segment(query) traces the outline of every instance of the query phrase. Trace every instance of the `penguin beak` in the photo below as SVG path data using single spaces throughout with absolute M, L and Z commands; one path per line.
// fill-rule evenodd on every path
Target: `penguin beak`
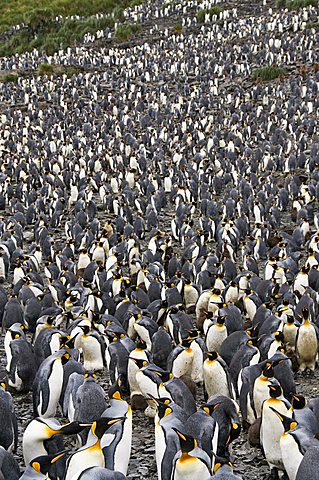
M 58 455 L 51 460 L 51 464 L 54 464 L 56 462 L 66 454 L 66 452 L 67 451 L 63 452 Z
M 59 434 L 66 435 L 74 435 L 80 433 L 83 429 L 87 427 L 91 427 L 93 425 L 90 423 L 80 423 L 76 421 L 67 424 L 61 427 L 57 433 Z
M 146 396 L 146 400 L 152 403 L 156 403 L 155 404 L 158 408 L 159 404 L 158 399 L 157 399 L 149 393 L 148 396 L 147 398 Z

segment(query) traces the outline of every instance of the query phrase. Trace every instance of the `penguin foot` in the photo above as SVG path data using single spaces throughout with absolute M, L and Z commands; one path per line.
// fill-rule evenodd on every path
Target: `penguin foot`
M 277 468 L 272 468 L 270 474 L 267 478 L 267 480 L 279 480 L 279 476 Z

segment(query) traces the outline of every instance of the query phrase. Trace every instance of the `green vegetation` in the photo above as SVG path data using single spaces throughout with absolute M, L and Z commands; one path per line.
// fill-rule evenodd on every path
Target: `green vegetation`
M 137 33 L 141 30 L 141 25 L 137 24 L 127 24 L 123 25 L 119 25 L 116 30 L 115 33 L 115 38 L 119 41 L 124 42 L 122 41 L 127 41 L 130 39 Z
M 39 65 L 38 70 L 39 74 L 42 75 L 48 75 L 48 76 L 53 74 L 54 70 L 54 69 L 53 65 L 45 63 L 43 63 Z
M 44 51 L 51 55 L 60 48 L 65 48 L 72 45 L 83 38 L 85 34 L 89 33 L 93 34 L 98 30 L 114 26 L 114 19 L 110 16 L 106 17 L 100 18 L 93 17 L 79 20 L 66 19 L 62 24 L 58 24 L 50 22 L 46 23 L 41 23 L 41 28 L 28 25 L 28 27 L 20 30 L 14 35 L 8 38 L 9 39 L 0 43 L 0 56 L 10 56 L 16 53 L 20 54 L 32 50 L 36 48 L 41 51 Z
M 312 21 L 308 21 L 306 25 L 306 28 L 309 29 L 315 28 L 315 29 L 319 27 L 319 22 L 317 21 L 318 22 Z
M 102 29 L 114 27 L 115 21 L 121 22 L 125 20 L 124 9 L 144 3 L 144 0 L 40 0 L 6 0 L 0 0 L 0 33 L 5 31 L 14 25 L 24 23 L 25 27 L 0 42 L 0 56 L 9 56 L 31 51 L 35 48 L 51 55 L 59 49 L 71 46 L 82 40 L 85 34 L 93 34 Z M 116 37 L 120 40 L 131 37 L 135 32 L 134 27 L 125 25 Z M 77 15 L 86 17 L 79 19 L 66 19 L 61 22 L 56 19 L 57 15 L 68 16 Z M 109 14 L 101 18 L 95 18 L 97 13 Z
M 136 1 L 124 0 L 0 0 L 0 32 L 4 32 L 10 27 L 25 22 L 27 17 L 38 11 L 45 11 L 51 18 L 60 15 L 65 17 L 75 15 L 83 17 L 89 17 L 101 13 L 108 14 L 112 13 L 115 8 L 126 8 L 140 3 L 140 0 Z
M 275 79 L 285 74 L 285 70 L 282 68 L 275 66 L 269 66 L 265 67 L 257 68 L 252 72 L 252 76 L 254 80 L 265 81 L 270 81 Z
M 8 83 L 10 82 L 15 83 L 17 82 L 19 77 L 18 74 L 13 73 L 9 73 L 7 74 L 1 74 L 0 77 L 0 83 Z
M 223 10 L 223 8 L 218 5 L 214 5 L 213 7 L 205 9 L 201 9 L 198 11 L 196 16 L 199 23 L 204 23 L 205 21 L 205 17 L 208 13 L 210 17 L 216 15 L 218 16 Z
M 277 0 L 277 7 L 280 8 L 286 8 L 290 10 L 296 10 L 310 6 L 312 6 L 316 7 L 318 4 L 318 0 Z
M 177 34 L 181 34 L 183 30 L 183 27 L 181 23 L 176 24 L 174 26 L 174 30 Z

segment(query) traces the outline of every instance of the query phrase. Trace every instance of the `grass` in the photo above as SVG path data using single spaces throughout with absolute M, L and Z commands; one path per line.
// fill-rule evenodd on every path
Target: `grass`
M 115 33 L 115 38 L 119 41 L 124 42 L 122 41 L 127 41 L 130 39 L 137 33 L 141 30 L 141 25 L 137 24 L 128 24 L 124 25 L 119 25 L 116 30 Z
M 41 10 L 51 11 L 50 15 L 54 17 L 61 15 L 65 17 L 76 15 L 86 17 L 92 16 L 98 13 L 110 14 L 116 8 L 125 8 L 137 2 L 132 2 L 128 0 L 0 0 L 0 32 L 4 32 L 13 26 L 25 22 L 26 16 L 30 15 L 30 11 Z
M 174 30 L 177 34 L 181 34 L 183 30 L 183 27 L 181 23 L 178 23 L 174 25 Z
M 101 29 L 114 26 L 114 19 L 110 16 L 106 17 L 98 18 L 93 17 L 85 19 L 77 20 L 67 19 L 61 24 L 48 24 L 36 29 L 36 33 L 33 28 L 26 28 L 22 29 L 5 41 L 0 42 L 0 56 L 9 56 L 26 52 L 31 51 L 35 48 L 51 55 L 60 48 L 66 48 L 83 39 L 84 35 L 88 33 L 92 34 Z
M 42 75 L 48 75 L 48 76 L 53 74 L 54 73 L 54 69 L 53 65 L 45 63 L 43 63 L 39 65 L 38 70 L 39 74 Z
M 275 79 L 285 74 L 285 70 L 282 68 L 275 66 L 269 66 L 265 67 L 257 68 L 252 72 L 252 76 L 254 80 L 265 81 L 270 81 Z
M 24 27 L 12 34 L 3 38 L 0 43 L 0 56 L 10 56 L 31 51 L 35 48 L 50 55 L 62 48 L 64 49 L 81 41 L 85 34 L 93 34 L 99 30 L 114 27 L 115 22 L 121 22 L 125 20 L 124 9 L 144 3 L 144 0 L 40 0 L 0 0 L 0 34 L 14 25 L 23 23 Z M 117 36 L 119 40 L 129 38 L 137 31 L 137 27 L 124 25 Z M 59 14 L 65 17 L 75 15 L 86 17 L 77 19 L 66 18 L 62 21 L 56 19 Z M 101 18 L 95 17 L 97 13 L 107 14 Z
M 310 6 L 312 6 L 316 7 L 318 4 L 318 0 L 277 0 L 277 7 L 280 8 L 286 8 L 290 10 L 296 10 Z
M 19 77 L 18 74 L 14 74 L 10 73 L 11 74 L 1 74 L 0 77 L 0 83 L 15 83 L 17 82 Z
M 214 15 L 219 15 L 223 10 L 223 8 L 218 5 L 214 5 L 213 7 L 209 8 L 201 9 L 198 11 L 196 16 L 199 23 L 203 23 L 205 22 L 205 18 L 208 13 L 211 18 Z

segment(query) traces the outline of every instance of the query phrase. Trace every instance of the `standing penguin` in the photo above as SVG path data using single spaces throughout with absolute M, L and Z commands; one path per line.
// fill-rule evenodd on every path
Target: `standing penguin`
M 170 404 L 171 402 L 167 399 L 160 399 L 156 402 L 157 406 L 157 413 L 154 419 L 155 423 L 155 448 L 157 471 L 159 480 L 170 480 L 173 466 L 173 460 L 180 447 L 178 437 L 176 433 L 173 429 L 173 427 L 180 429 L 183 427 L 181 420 L 175 415 L 174 410 Z
M 179 345 L 173 350 L 169 356 L 167 363 L 168 370 L 174 375 L 172 376 L 179 378 L 185 376 L 190 378 L 191 376 L 194 354 L 193 350 L 191 348 L 192 338 L 188 338 L 181 341 Z
M 0 437 L 0 445 L 10 452 L 12 451 L 15 452 L 17 445 L 17 439 L 18 431 L 17 420 L 14 411 L 14 407 L 12 397 L 10 393 L 6 391 L 6 385 L 3 381 L 0 385 L 0 420 L 1 424 Z
M 218 354 L 217 352 L 207 352 L 206 355 L 207 357 L 203 364 L 204 383 L 206 394 L 206 399 L 213 395 L 221 395 L 229 397 L 234 399 L 234 391 L 231 380 L 227 364 Z
M 270 407 L 276 415 L 277 415 L 283 426 L 284 432 L 281 436 L 280 441 L 280 446 L 282 458 L 285 470 L 288 476 L 289 480 L 295 480 L 296 478 L 297 472 L 301 462 L 307 449 L 313 446 L 319 446 L 319 441 L 314 438 L 306 431 L 298 425 L 297 421 L 279 413 L 275 408 Z
M 221 346 L 224 341 L 227 337 L 227 329 L 225 325 L 225 317 L 217 317 L 216 322 L 212 322 L 207 326 L 205 341 L 207 348 L 210 353 L 214 351 L 219 352 Z
M 82 473 L 90 467 L 99 467 L 103 468 L 105 465 L 105 461 L 101 444 L 102 437 L 111 426 L 123 420 L 122 418 L 111 419 L 105 418 L 100 418 L 92 424 L 87 443 L 75 452 L 68 458 L 66 467 L 65 478 L 64 480 L 79 480 Z M 116 435 L 112 434 L 110 440 Z
M 26 392 L 31 391 L 37 370 L 36 358 L 34 353 L 33 348 L 27 340 L 23 331 L 12 330 L 11 333 L 11 341 L 6 346 L 7 364 L 6 368 L 8 373 L 10 387 L 19 392 Z
M 299 327 L 296 339 L 296 352 L 298 357 L 299 369 L 303 373 L 307 368 L 314 372 L 317 357 L 318 349 L 318 339 L 316 326 L 310 321 L 308 308 L 302 308 L 302 315 L 303 321 L 300 327 Z
M 83 361 L 84 367 L 86 371 L 96 371 L 103 370 L 104 366 L 104 361 L 105 345 L 103 341 L 101 336 L 96 332 L 92 332 L 90 327 L 87 325 L 80 327 L 83 331 L 80 340 L 80 345 L 82 349 L 83 357 Z
M 103 453 L 104 455 L 106 468 L 120 472 L 126 476 L 131 453 L 132 435 L 132 410 L 129 404 L 122 398 L 119 383 L 113 385 L 109 388 L 108 395 L 110 400 L 110 404 L 103 412 L 102 417 L 111 418 L 123 418 L 123 422 L 118 422 L 108 431 L 110 434 L 115 433 L 115 437 L 110 444 L 103 446 L 103 436 L 102 439 Z
M 184 434 L 174 427 L 172 428 L 178 435 L 180 443 L 180 449 L 175 456 L 173 460 L 173 467 L 171 480 L 209 480 L 212 473 L 210 465 L 211 465 L 211 459 L 204 450 L 198 448 L 196 439 L 188 435 Z
M 64 353 L 62 356 L 52 355 L 42 362 L 35 378 L 33 389 L 33 406 L 34 416 L 39 416 L 45 418 L 54 417 L 55 415 L 62 389 L 63 381 L 63 365 L 67 363 L 70 357 L 70 353 Z
M 280 438 L 284 431 L 282 424 L 276 414 L 272 411 L 270 407 L 276 408 L 278 412 L 288 416 L 290 405 L 288 401 L 283 396 L 283 392 L 280 385 L 269 385 L 268 388 L 270 397 L 264 401 L 262 405 L 260 435 L 260 442 L 265 456 L 271 471 L 271 474 L 275 476 L 278 469 L 283 471 L 284 467 L 280 447 Z

